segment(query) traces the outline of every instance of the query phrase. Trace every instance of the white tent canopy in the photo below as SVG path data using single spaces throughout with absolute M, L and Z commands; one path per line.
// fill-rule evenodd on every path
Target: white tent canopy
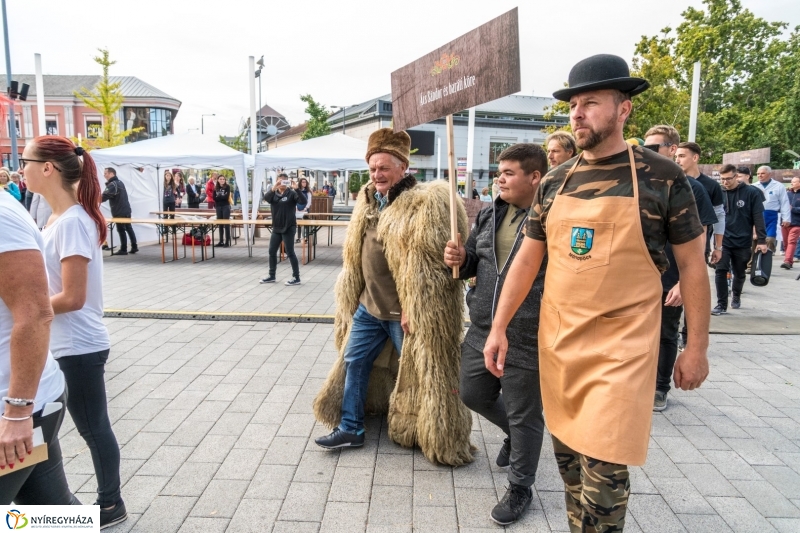
M 253 190 L 260 192 L 266 170 L 289 168 L 303 168 L 326 171 L 345 170 L 360 170 L 368 168 L 365 158 L 367 147 L 367 142 L 339 133 L 335 133 L 330 135 L 314 138 L 256 154 L 255 159 L 255 168 L 253 182 Z M 258 203 L 254 202 L 254 213 Z
M 216 138 L 195 133 L 187 133 L 166 136 L 93 151 L 91 155 L 95 161 L 102 187 L 104 183 L 102 176 L 104 167 L 112 167 L 126 187 L 131 205 L 133 218 L 150 218 L 150 211 L 162 211 L 163 181 L 163 170 L 177 167 L 202 169 L 213 168 L 233 170 L 240 194 L 245 220 L 248 214 L 248 198 L 247 169 L 253 165 L 253 157 L 220 143 Z M 136 228 L 137 238 L 140 234 L 146 240 L 156 240 L 156 232 L 153 226 L 140 226 Z M 107 203 L 102 205 L 106 215 L 110 213 Z

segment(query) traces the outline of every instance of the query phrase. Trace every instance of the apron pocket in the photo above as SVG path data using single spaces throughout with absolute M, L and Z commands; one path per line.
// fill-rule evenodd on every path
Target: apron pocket
M 615 224 L 611 222 L 591 222 L 584 220 L 568 220 L 560 221 L 556 241 L 548 246 L 548 251 L 554 253 L 562 265 L 576 273 L 609 265 L 611 248 Z
M 616 317 L 607 317 L 601 316 L 596 319 L 594 336 L 595 352 L 616 360 L 625 361 L 650 352 L 650 339 L 652 332 L 649 326 L 649 314 L 645 313 Z
M 560 316 L 559 311 L 544 302 L 541 303 L 538 332 L 539 348 L 549 348 L 553 346 L 559 333 L 560 323 Z

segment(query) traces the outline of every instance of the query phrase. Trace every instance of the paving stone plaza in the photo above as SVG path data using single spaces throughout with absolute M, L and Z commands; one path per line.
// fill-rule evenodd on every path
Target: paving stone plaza
M 506 472 L 493 464 L 504 435 L 485 420 L 474 415 L 472 442 L 478 449 L 474 463 L 460 468 L 433 466 L 417 450 L 403 449 L 388 439 L 385 420 L 371 417 L 367 423 L 367 441 L 364 448 L 332 452 L 317 448 L 312 439 L 329 432 L 313 418 L 311 404 L 336 356 L 331 323 L 140 318 L 106 318 L 112 344 L 106 377 L 110 412 L 122 455 L 123 496 L 131 518 L 108 532 L 164 532 L 488 532 L 502 529 L 489 520 L 489 512 L 506 490 Z M 712 320 L 712 333 L 709 353 L 711 373 L 703 387 L 694 392 L 672 391 L 668 410 L 654 415 L 648 460 L 643 468 L 632 468 L 632 488 L 626 532 L 800 532 L 800 318 L 798 269 L 788 272 L 777 269 L 767 288 L 745 287 L 740 310 Z M 105 258 L 105 308 L 115 310 L 309 314 L 330 315 L 334 309 L 333 286 L 340 268 L 343 233 L 338 229 L 332 246 L 319 245 L 316 261 L 301 267 L 302 286 L 286 287 L 281 283 L 291 276 L 288 262 L 279 263 L 277 285 L 258 285 L 258 279 L 266 275 L 266 243 L 260 238 L 250 259 L 243 242 L 230 249 L 219 249 L 215 260 L 192 265 L 190 258 L 161 265 L 159 248 L 147 245 L 135 256 Z M 546 435 L 534 490 L 534 502 L 522 521 L 506 529 L 535 532 L 568 531 L 563 489 L 549 439 Z M 67 416 L 60 436 L 71 488 L 85 504 L 94 502 L 96 484 L 89 450 Z

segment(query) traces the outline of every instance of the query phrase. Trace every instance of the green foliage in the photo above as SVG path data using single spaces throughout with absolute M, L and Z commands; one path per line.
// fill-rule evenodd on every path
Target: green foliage
M 701 162 L 721 162 L 723 153 L 763 147 L 772 147 L 772 166 L 785 167 L 791 165 L 791 157 L 783 151 L 788 148 L 800 147 L 800 64 L 800 26 L 786 39 L 782 37 L 787 23 L 767 21 L 742 8 L 740 0 L 703 0 L 704 9 L 688 8 L 682 13 L 684 19 L 673 34 L 672 28 L 665 28 L 659 36 L 643 37 L 637 45 L 632 72 L 649 80 L 652 88 L 634 99 L 634 110 L 626 127 L 626 136 L 643 136 L 649 127 L 658 124 L 671 124 L 679 130 L 684 138 L 688 128 L 693 64 L 700 60 L 701 70 L 697 141 L 705 150 Z
M 235 137 L 228 139 L 220 134 L 219 141 L 224 144 L 238 151 L 245 153 L 249 153 L 250 145 L 249 147 L 248 136 L 249 130 L 243 130 Z
M 359 191 L 370 179 L 368 170 L 364 170 L 362 171 L 351 171 L 349 175 L 349 182 L 348 189 L 351 193 Z
M 301 139 L 305 140 L 330 134 L 330 127 L 327 120 L 330 115 L 325 106 L 315 101 L 310 94 L 300 96 L 300 100 L 307 104 L 305 111 L 310 117 L 307 123 L 307 130 L 302 134 Z
M 120 131 L 119 112 L 124 102 L 124 97 L 120 89 L 121 84 L 117 82 L 111 83 L 109 79 L 109 68 L 117 62 L 109 60 L 109 51 L 105 49 L 98 49 L 101 55 L 92 59 L 102 67 L 103 74 L 100 81 L 93 90 L 83 88 L 74 92 L 74 96 L 79 99 L 87 106 L 99 112 L 103 117 L 102 137 L 95 139 L 86 139 L 82 144 L 88 150 L 99 148 L 106 148 L 116 146 L 124 143 L 126 138 L 133 133 L 140 132 L 144 128 L 136 128 Z M 77 143 L 77 139 L 72 140 Z

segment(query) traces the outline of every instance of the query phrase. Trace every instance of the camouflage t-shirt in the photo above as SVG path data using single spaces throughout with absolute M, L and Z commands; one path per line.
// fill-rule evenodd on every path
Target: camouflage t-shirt
M 638 181 L 640 213 L 644 239 L 653 261 L 662 274 L 668 268 L 669 263 L 663 251 L 667 241 L 673 244 L 682 244 L 692 240 L 703 233 L 691 187 L 682 171 L 678 165 L 648 149 L 637 146 L 633 148 Z M 596 161 L 583 158 L 564 188 L 562 194 L 585 200 L 608 196 L 633 197 L 633 191 L 628 150 Z M 547 218 L 550 207 L 574 162 L 574 158 L 550 171 L 542 180 L 538 188 L 525 230 L 527 236 L 545 242 Z

